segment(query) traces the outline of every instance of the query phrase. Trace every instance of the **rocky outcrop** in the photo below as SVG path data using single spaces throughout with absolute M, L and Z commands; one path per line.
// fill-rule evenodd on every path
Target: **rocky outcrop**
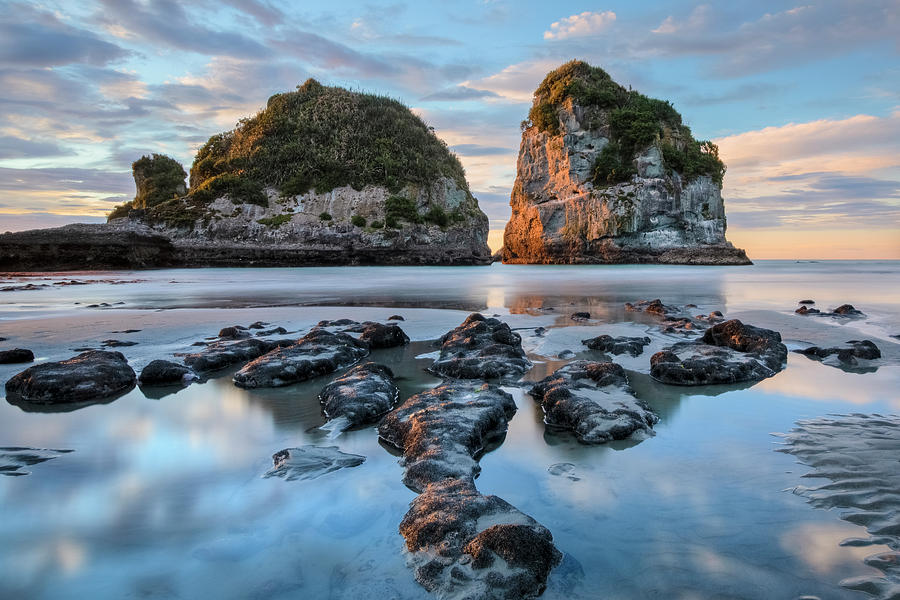
M 543 407 L 546 424 L 572 431 L 581 443 L 598 444 L 631 437 L 637 433 L 644 435 L 652 434 L 652 426 L 660 419 L 645 403 L 634 396 L 623 368 L 619 365 L 609 362 L 572 361 L 531 388 L 530 393 Z
M 172 242 L 167 236 L 146 227 L 97 224 L 74 224 L 61 227 L 0 234 L 0 271 L 39 271 L 133 269 L 167 267 L 182 264 Z
M 403 330 L 395 324 L 391 324 L 385 325 L 377 323 L 370 323 L 362 330 L 360 338 L 365 343 L 372 349 L 378 349 L 391 348 L 408 344 L 410 340 Z
M 331 420 L 342 419 L 344 428 L 355 427 L 375 421 L 391 409 L 398 399 L 399 391 L 393 379 L 393 373 L 388 367 L 370 362 L 368 362 L 353 368 L 341 377 L 336 379 L 324 387 L 319 396 L 325 415 Z
M 370 353 L 367 344 L 345 333 L 333 333 L 323 329 L 316 328 L 293 344 L 277 348 L 248 363 L 234 375 L 233 380 L 237 386 L 245 388 L 280 387 L 307 380 L 311 378 L 333 372 L 340 368 L 348 366 Z
M 294 344 L 295 340 L 277 340 L 273 341 L 254 338 L 229 343 L 220 341 L 210 344 L 199 352 L 184 355 L 183 362 L 197 373 L 210 372 L 243 362 L 247 362 L 257 358 L 281 346 L 286 346 Z
M 30 367 L 8 380 L 5 386 L 8 401 L 33 404 L 58 404 L 91 402 L 110 398 L 127 392 L 135 386 L 136 376 L 123 355 L 119 352 L 99 351 L 88 351 L 64 361 L 44 363 Z
M 778 332 L 744 324 L 736 318 L 713 326 L 706 330 L 702 338 L 695 342 L 681 342 L 653 355 L 651 359 L 651 376 L 664 383 L 682 385 L 724 384 L 758 380 L 773 376 L 784 368 L 787 358 L 787 349 L 781 341 L 781 336 Z
M 517 379 L 531 368 L 532 364 L 527 358 L 521 344 L 521 336 L 510 329 L 508 325 L 494 318 L 486 318 L 478 313 L 471 313 L 460 326 L 444 335 L 439 341 L 441 345 L 440 356 L 430 367 L 430 371 L 442 377 L 470 379 Z
M 515 403 L 509 394 L 490 384 L 474 387 L 471 382 L 456 381 L 413 396 L 389 414 L 378 427 L 381 438 L 401 450 L 405 469 L 404 483 L 421 494 L 413 501 L 399 528 L 409 551 L 408 561 L 415 570 L 415 578 L 426 589 L 443 598 L 449 597 L 491 599 L 535 597 L 543 591 L 549 571 L 562 559 L 554 545 L 550 531 L 497 496 L 483 496 L 474 486 L 474 478 L 480 470 L 476 457 L 491 443 L 505 434 L 509 420 L 516 411 Z
M 724 170 L 713 144 L 695 141 L 671 105 L 624 89 L 600 69 L 574 61 L 550 73 L 535 93 L 534 104 L 522 135 L 515 180 L 510 201 L 512 212 L 504 233 L 504 263 L 582 264 L 587 263 L 656 263 L 730 265 L 751 264 L 744 251 L 735 248 L 725 240 L 726 223 L 721 181 Z
M 634 357 L 638 356 L 642 353 L 645 346 L 651 343 L 650 337 L 613 337 L 605 334 L 592 338 L 581 341 L 589 348 L 615 355 L 628 354 Z

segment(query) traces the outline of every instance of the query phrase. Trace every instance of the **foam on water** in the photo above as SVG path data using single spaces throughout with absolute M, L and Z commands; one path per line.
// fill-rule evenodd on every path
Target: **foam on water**
M 840 515 L 843 519 L 865 527 L 871 537 L 867 539 L 850 539 L 843 543 L 849 546 L 884 545 L 891 551 L 867 557 L 865 563 L 883 572 L 884 577 L 868 576 L 855 577 L 841 582 L 845 587 L 866 592 L 880 599 L 895 599 L 900 597 L 900 417 L 875 414 L 849 414 L 799 421 L 796 428 L 784 436 L 786 446 L 777 450 L 791 454 L 815 470 L 803 476 L 809 478 L 823 478 L 829 481 L 816 486 L 798 486 L 792 491 L 803 496 L 815 507 L 825 509 L 847 509 Z

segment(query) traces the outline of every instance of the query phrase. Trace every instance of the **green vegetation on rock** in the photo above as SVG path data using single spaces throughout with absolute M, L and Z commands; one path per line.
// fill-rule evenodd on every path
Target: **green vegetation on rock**
M 593 178 L 595 185 L 602 186 L 627 181 L 636 174 L 634 163 L 636 157 L 652 144 L 659 144 L 666 166 L 690 180 L 700 175 L 707 175 L 720 185 L 726 168 L 718 156 L 718 148 L 712 142 L 693 140 L 690 128 L 682 123 L 682 117 L 668 101 L 651 98 L 617 84 L 603 69 L 575 60 L 565 64 L 549 73 L 537 89 L 528 120 L 523 125 L 551 135 L 561 134 L 559 111 L 574 104 L 584 109 L 583 126 L 593 130 L 608 125 L 610 143 L 603 148 L 594 165 Z
M 367 185 L 383 186 L 397 193 L 406 185 L 429 185 L 441 177 L 451 177 L 461 189 L 468 189 L 461 163 L 423 121 L 397 100 L 381 96 L 354 92 L 337 87 L 326 87 L 311 79 L 292 92 L 277 94 L 268 99 L 267 107 L 252 117 L 242 119 L 234 130 L 213 136 L 199 151 L 191 168 L 191 193 L 206 189 L 218 190 L 218 179 L 229 177 L 227 189 L 241 198 L 258 198 L 258 191 L 270 185 L 286 196 L 300 195 L 309 191 L 326 192 L 347 184 L 360 191 Z
M 322 221 L 331 221 L 333 218 L 331 214 L 325 211 L 324 211 L 319 214 L 319 220 Z
M 351 219 L 351 224 L 357 227 L 366 227 L 366 219 L 359 215 L 354 215 Z
M 277 228 L 291 220 L 292 214 L 288 213 L 284 213 L 271 217 L 258 219 L 257 223 L 267 226 L 271 228 Z
M 132 164 L 132 170 L 137 192 L 132 204 L 133 209 L 147 209 L 184 194 L 186 190 L 185 182 L 186 174 L 181 164 L 167 156 L 155 153 L 150 156 L 143 156 Z

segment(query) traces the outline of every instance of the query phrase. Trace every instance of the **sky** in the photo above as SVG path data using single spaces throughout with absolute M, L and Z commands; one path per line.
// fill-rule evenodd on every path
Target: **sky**
M 463 161 L 471 189 L 491 221 L 491 243 L 496 246 L 507 218 L 521 131 L 535 89 L 547 72 L 574 57 L 605 68 L 619 83 L 674 104 L 698 139 L 714 139 L 728 168 L 724 185 L 729 239 L 755 258 L 900 258 L 900 0 L 776 1 L 698 3 L 673 0 L 583 2 L 492 0 L 452 0 L 397 3 L 243 0 L 76 0 L 32 2 L 0 1 L 0 232 L 100 220 L 113 206 L 135 195 L 129 165 L 142 155 L 157 152 L 173 156 L 189 168 L 194 152 L 210 137 L 263 108 L 270 94 L 291 90 L 311 76 L 324 84 L 395 96 L 421 116 Z

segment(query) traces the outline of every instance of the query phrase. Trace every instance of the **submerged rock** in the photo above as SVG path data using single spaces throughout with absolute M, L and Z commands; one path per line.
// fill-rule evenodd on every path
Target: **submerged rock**
M 410 339 L 400 327 L 394 324 L 385 325 L 377 323 L 371 323 L 364 328 L 361 333 L 360 339 L 366 343 L 372 349 L 376 349 L 391 348 L 408 344 Z
M 427 484 L 446 478 L 474 477 L 481 470 L 475 457 L 492 441 L 505 435 L 509 420 L 516 411 L 516 405 L 512 397 L 497 386 L 485 383 L 479 386 L 467 381 L 452 381 L 412 396 L 386 416 L 379 427 L 379 437 L 403 451 L 405 471 L 404 484 L 417 491 L 422 491 Z
M 532 367 L 521 345 L 521 336 L 510 329 L 508 325 L 494 318 L 486 318 L 478 313 L 471 313 L 460 326 L 444 335 L 440 340 L 441 348 L 439 358 L 430 366 L 430 371 L 442 377 L 469 379 L 518 378 Z
M 274 454 L 273 459 L 274 466 L 263 475 L 264 478 L 281 477 L 288 481 L 314 479 L 337 470 L 359 466 L 366 460 L 365 456 L 341 452 L 337 446 L 324 447 L 309 445 L 301 447 L 284 449 Z
M 15 348 L 13 349 L 0 351 L 0 364 L 12 364 L 32 362 L 34 359 L 34 355 L 31 350 L 19 348 Z
M 695 342 L 681 342 L 651 356 L 651 376 L 664 383 L 683 385 L 725 384 L 762 379 L 772 376 L 784 368 L 787 357 L 787 351 L 778 332 L 744 324 L 735 318 L 707 329 L 701 339 Z
M 282 335 L 289 333 L 284 327 L 279 327 L 257 331 L 255 334 L 257 336 Z
M 218 334 L 218 337 L 222 339 L 228 339 L 230 340 L 247 338 L 251 335 L 246 328 L 238 326 L 231 326 L 221 329 Z
M 101 344 L 104 348 L 119 347 L 129 347 L 133 346 L 138 345 L 138 342 L 130 341 L 125 341 L 113 339 L 109 339 L 101 342 Z
M 393 380 L 393 373 L 388 367 L 370 362 L 368 362 L 353 368 L 344 375 L 325 386 L 319 396 L 324 412 L 329 419 L 343 418 L 349 428 L 372 422 L 391 409 L 398 399 L 399 391 Z
M 400 315 L 393 315 L 389 317 L 388 316 L 388 320 L 405 321 L 404 317 Z
M 12 377 L 5 385 L 8 400 L 39 404 L 76 403 L 88 402 L 118 395 L 131 390 L 135 385 L 136 378 L 135 373 L 121 353 L 106 351 L 88 351 L 65 361 L 44 363 L 33 366 Z
M 562 557 L 554 546 L 550 532 L 534 520 L 498 497 L 481 495 L 474 486 L 474 478 L 480 470 L 476 458 L 493 441 L 505 434 L 509 420 L 516 411 L 515 403 L 509 394 L 490 384 L 473 387 L 471 382 L 453 381 L 411 397 L 383 420 L 379 428 L 380 438 L 402 450 L 406 484 L 420 493 L 401 523 L 400 531 L 406 540 L 410 563 L 420 584 L 440 597 L 479 598 L 530 598 L 542 593 L 549 573 Z
M 811 308 L 805 305 L 803 305 L 796 309 L 794 313 L 804 315 L 809 314 L 821 314 L 820 310 L 815 308 Z
M 644 312 L 663 317 L 681 312 L 677 307 L 663 304 L 659 298 L 652 300 L 641 300 L 634 303 L 626 302 L 624 305 L 627 312 Z
M 571 315 L 571 320 L 582 321 L 588 320 L 592 317 L 589 312 L 576 312 Z
M 191 369 L 181 364 L 165 360 L 157 359 L 152 361 L 143 368 L 138 378 L 138 383 L 142 386 L 187 384 L 196 377 Z
M 504 233 L 503 262 L 568 264 L 611 263 L 751 264 L 744 251 L 733 247 L 725 238 L 726 220 L 721 190 L 724 168 L 714 144 L 695 140 L 672 106 L 621 87 L 602 69 L 574 60 L 550 72 L 538 88 L 523 132 L 510 204 L 512 212 Z M 648 108 L 652 104 L 668 108 Z
M 601 351 L 615 355 L 628 354 L 635 357 L 641 354 L 645 346 L 651 343 L 650 337 L 614 337 L 607 335 L 601 335 L 594 338 L 583 340 L 582 341 L 588 348 Z
M 24 447 L 0 447 L 0 475 L 11 476 L 23 476 L 31 473 L 24 468 L 50 460 L 73 451 L 66 449 L 40 449 Z
M 811 299 L 806 299 L 798 301 L 798 304 L 805 305 L 810 305 L 815 304 L 815 301 Z
M 652 435 L 652 426 L 660 419 L 645 403 L 634 396 L 623 368 L 619 365 L 609 362 L 593 362 L 581 360 L 570 363 L 535 385 L 529 392 L 542 406 L 547 424 L 573 431 L 580 442 L 594 444 L 627 438 L 638 432 Z
M 248 363 L 234 375 L 233 380 L 236 385 L 243 388 L 278 387 L 306 380 L 321 375 L 333 372 L 340 368 L 348 366 L 370 353 L 367 344 L 344 333 L 333 333 L 324 329 L 316 328 L 292 345 L 277 348 Z
M 848 304 L 844 304 L 836 308 L 832 312 L 833 315 L 846 316 L 865 316 L 863 312 L 857 309 L 852 305 Z
M 849 366 L 854 366 L 858 364 L 857 359 L 872 360 L 881 358 L 881 351 L 874 343 L 868 340 L 851 340 L 846 343 L 850 346 L 841 348 L 837 347 L 825 348 L 814 346 L 804 349 L 798 349 L 793 351 L 797 353 L 803 354 L 813 359 L 825 359 L 833 355 L 837 356 L 838 361 Z
M 253 338 L 234 342 L 215 342 L 206 346 L 202 351 L 185 355 L 183 360 L 185 364 L 197 372 L 208 372 L 220 369 L 236 364 L 253 360 L 281 346 L 286 346 L 296 342 L 292 340 L 265 340 Z

